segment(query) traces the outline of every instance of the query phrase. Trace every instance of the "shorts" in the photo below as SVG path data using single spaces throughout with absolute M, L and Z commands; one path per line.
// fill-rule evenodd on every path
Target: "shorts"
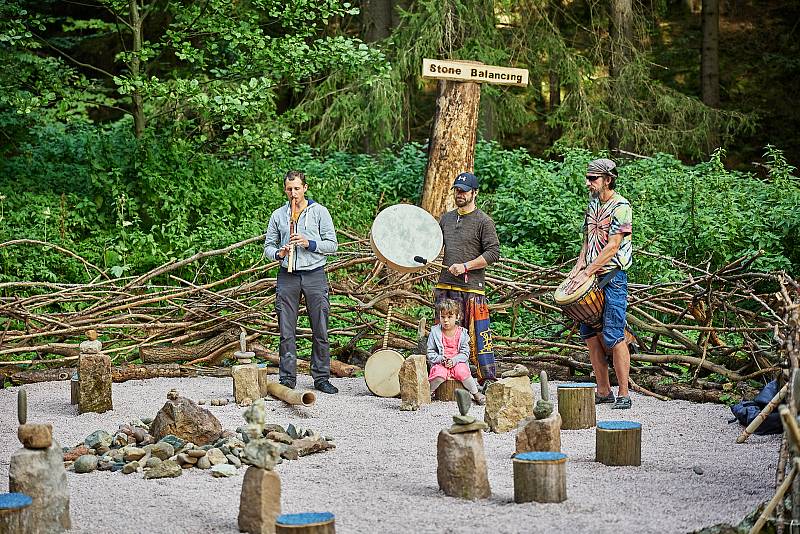
M 619 271 L 603 288 L 605 303 L 604 307 L 602 337 L 605 345 L 609 350 L 625 339 L 625 333 L 627 302 L 627 292 L 628 279 L 626 271 Z M 580 335 L 584 341 L 595 336 L 597 332 L 592 326 L 580 323 Z

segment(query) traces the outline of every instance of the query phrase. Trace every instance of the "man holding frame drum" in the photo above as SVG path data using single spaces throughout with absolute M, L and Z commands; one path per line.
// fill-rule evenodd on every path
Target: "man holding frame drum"
M 444 246 L 443 264 L 448 268 L 442 270 L 434 292 L 435 303 L 450 298 L 460 304 L 462 325 L 468 330 L 471 340 L 471 363 L 476 366 L 478 381 L 483 385 L 496 379 L 496 369 L 484 282 L 485 268 L 500 259 L 499 241 L 494 223 L 488 215 L 475 206 L 479 185 L 477 177 L 471 173 L 463 172 L 456 177 L 452 189 L 457 208 L 442 215 L 439 222 L 442 231 Z
M 580 323 L 580 333 L 587 345 L 597 384 L 596 403 L 613 403 L 613 409 L 627 409 L 632 406 L 628 390 L 628 378 L 630 370 L 630 353 L 625 337 L 627 298 L 627 269 L 632 265 L 632 211 L 630 203 L 615 190 L 617 175 L 616 163 L 608 159 L 596 159 L 589 163 L 585 181 L 591 197 L 585 214 L 583 244 L 576 264 L 569 275 L 565 291 L 568 295 L 581 287 L 591 276 L 596 276 L 605 299 L 601 333 L 589 324 Z M 619 385 L 616 399 L 611 389 L 608 366 L 604 346 L 612 351 L 613 364 Z

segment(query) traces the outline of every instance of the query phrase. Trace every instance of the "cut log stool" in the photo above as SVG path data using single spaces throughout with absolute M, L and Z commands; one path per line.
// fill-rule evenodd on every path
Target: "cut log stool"
M 309 513 L 287 514 L 280 515 L 276 520 L 275 527 L 276 534 L 335 534 L 335 518 L 333 513 L 326 512 L 320 513 Z
M 543 503 L 556 503 L 566 501 L 566 464 L 567 456 L 559 452 L 523 452 L 513 456 L 514 498 L 516 503 L 523 503 L 533 501 Z
M 596 416 L 594 399 L 594 395 L 596 384 L 592 383 L 566 383 L 558 386 L 558 410 L 562 420 L 561 429 L 581 429 L 594 427 L 596 423 Z
M 439 401 L 455 401 L 455 391 L 461 389 L 465 389 L 460 381 L 452 379 L 447 379 L 435 390 L 434 395 L 435 399 Z
M 25 528 L 28 523 L 28 509 L 32 502 L 32 498 L 22 493 L 5 493 L 0 495 L 0 532 L 11 534 L 22 534 L 26 532 Z
M 596 461 L 611 466 L 641 466 L 641 423 L 629 421 L 602 421 L 597 423 L 596 436 Z

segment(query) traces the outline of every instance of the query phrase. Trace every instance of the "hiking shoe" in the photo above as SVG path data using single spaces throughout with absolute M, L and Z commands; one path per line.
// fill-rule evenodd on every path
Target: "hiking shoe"
M 630 409 L 632 406 L 632 399 L 628 396 L 618 396 L 611 409 Z
M 324 380 L 314 384 L 315 389 L 327 394 L 335 394 L 339 392 L 338 388 L 332 385 L 328 380 Z
M 294 389 L 296 385 L 295 381 L 294 381 L 290 379 L 280 379 L 279 382 L 282 385 L 290 389 Z
M 615 403 L 615 397 L 612 391 L 608 393 L 610 394 L 603 396 L 595 393 L 595 404 Z

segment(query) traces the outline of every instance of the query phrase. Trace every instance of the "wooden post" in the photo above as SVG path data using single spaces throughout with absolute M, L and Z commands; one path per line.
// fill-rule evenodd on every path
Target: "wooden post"
M 788 383 L 783 386 L 783 387 L 763 409 L 737 438 L 735 443 L 739 444 L 744 443 L 758 428 L 763 422 L 774 410 L 776 406 L 782 402 L 788 391 Z
M 474 154 L 480 103 L 480 84 L 472 82 L 464 82 L 439 80 L 436 107 L 429 144 L 428 159 L 423 188 L 421 207 L 437 218 L 447 211 L 455 208 L 454 199 L 450 193 L 450 189 L 455 178 L 460 172 L 472 172 L 474 167 Z
M 566 455 L 559 452 L 526 452 L 517 454 L 513 457 L 514 499 L 516 503 L 522 503 L 534 501 L 544 503 L 556 503 L 566 501 Z
M 561 429 L 578 429 L 595 427 L 596 419 L 594 397 L 594 392 L 596 385 L 593 383 L 569 383 L 558 386 L 558 410 L 562 420 Z
M 434 395 L 436 400 L 441 401 L 455 401 L 455 391 L 461 389 L 465 389 L 460 381 L 452 379 L 447 379 L 435 390 Z
M 323 512 L 325 513 L 309 513 L 287 514 L 280 515 L 277 519 L 275 525 L 275 530 L 276 534 L 335 534 L 335 518 L 333 513 Z
M 22 493 L 5 493 L 0 495 L 0 532 L 11 534 L 21 534 L 28 532 L 27 527 L 29 522 L 28 517 L 28 510 L 32 502 L 32 498 Z
M 630 421 L 602 421 L 597 424 L 596 437 L 596 461 L 611 466 L 641 466 L 641 424 Z
M 71 376 L 70 382 L 71 404 L 75 405 L 79 404 L 80 389 L 80 385 L 78 376 L 77 372 Z M 113 370 L 112 373 L 113 376 Z

